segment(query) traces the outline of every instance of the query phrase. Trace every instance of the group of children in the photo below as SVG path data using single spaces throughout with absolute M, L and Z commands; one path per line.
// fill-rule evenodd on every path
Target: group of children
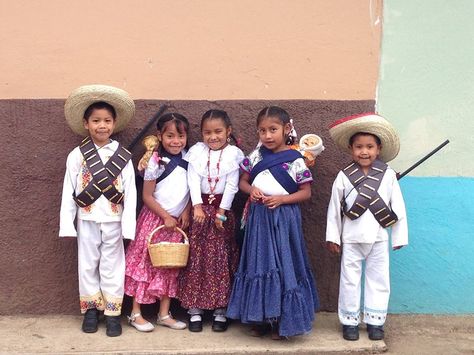
M 87 137 L 68 156 L 62 198 L 59 236 L 78 238 L 80 305 L 84 317 L 82 328 L 87 334 L 98 330 L 99 311 L 104 311 L 107 336 L 121 335 L 120 315 L 124 293 L 134 298 L 128 324 L 143 332 L 153 331 L 154 325 L 141 315 L 141 305 L 160 301 L 156 324 L 178 330 L 202 331 L 204 311 L 212 311 L 212 331 L 226 331 L 231 318 L 251 325 L 251 335 L 262 336 L 269 331 L 273 339 L 310 333 L 319 303 L 315 282 L 304 241 L 299 203 L 311 198 L 312 175 L 299 151 L 290 148 L 295 140 L 293 123 L 285 109 L 274 106 L 266 107 L 257 114 L 258 146 L 247 156 L 234 144 L 231 120 L 224 110 L 209 110 L 202 117 L 200 125 L 202 140 L 188 149 L 189 121 L 180 113 L 169 113 L 160 117 L 157 124 L 158 148 L 147 162 L 141 161 L 137 167 L 143 178 L 143 207 L 136 221 L 135 216 L 137 196 L 131 154 L 109 136 L 124 127 L 134 114 L 133 102 L 125 91 L 105 85 L 89 85 L 78 88 L 67 99 L 65 107 L 66 120 L 74 131 Z M 398 153 L 398 137 L 389 123 L 379 116 L 366 114 L 337 121 L 329 130 L 337 145 L 351 153 L 353 162 L 339 173 L 334 184 L 328 212 L 327 243 L 329 251 L 342 254 L 339 302 L 339 314 L 345 340 L 358 340 L 361 263 L 366 260 L 364 320 L 371 339 L 382 339 L 389 297 L 388 250 L 388 227 L 392 227 L 393 248 L 408 244 L 404 204 L 395 174 L 384 162 L 393 159 Z M 164 226 L 154 238 L 155 242 L 180 242 L 182 237 L 175 227 L 188 230 L 190 248 L 188 264 L 182 269 L 153 267 L 148 252 L 148 235 L 159 226 Z M 245 235 L 240 253 L 234 237 L 235 218 L 231 209 L 233 200 L 239 189 L 250 196 L 245 213 Z M 187 324 L 174 318 L 169 311 L 172 298 L 177 298 L 190 317 Z M 122 238 L 133 239 L 124 252 Z

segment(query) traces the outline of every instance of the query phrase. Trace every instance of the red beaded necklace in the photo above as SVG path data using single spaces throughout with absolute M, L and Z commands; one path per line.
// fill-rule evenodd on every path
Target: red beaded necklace
M 215 199 L 214 191 L 215 191 L 218 181 L 219 181 L 220 163 L 223 151 L 223 149 L 220 150 L 220 152 L 218 160 L 216 165 L 217 171 L 217 175 L 214 180 L 214 186 L 212 186 L 212 182 L 213 180 L 210 175 L 210 155 L 211 149 L 209 149 L 208 152 L 207 169 L 208 175 L 207 179 L 209 184 L 210 194 L 208 199 L 208 203 L 211 204 Z

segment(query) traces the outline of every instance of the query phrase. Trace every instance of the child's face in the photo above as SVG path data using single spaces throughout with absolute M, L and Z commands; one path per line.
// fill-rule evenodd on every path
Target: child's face
M 364 168 L 368 169 L 379 155 L 381 147 L 377 142 L 375 137 L 371 135 L 364 135 L 356 135 L 351 146 L 352 156 L 353 160 L 358 163 L 364 170 Z
M 179 132 L 174 122 L 169 122 L 164 128 L 162 132 L 158 132 L 158 137 L 164 149 L 169 153 L 174 155 L 178 154 L 185 148 L 187 141 L 187 133 L 183 130 L 182 134 Z
M 291 129 L 290 124 L 283 125 L 283 124 L 279 118 L 271 117 L 266 117 L 261 119 L 258 125 L 257 130 L 259 135 L 259 139 L 266 148 L 272 150 L 273 152 L 277 152 L 285 149 L 286 145 L 285 138 L 289 133 Z
M 207 119 L 203 122 L 202 131 L 203 142 L 212 150 L 219 150 L 223 148 L 227 145 L 227 140 L 232 132 L 231 127 L 226 127 L 225 123 L 222 119 L 218 118 L 210 118 L 212 119 Z
M 107 109 L 94 109 L 88 120 L 83 121 L 85 129 L 88 130 L 89 134 L 94 142 L 97 146 L 102 146 L 109 143 L 110 139 L 115 127 L 116 121 Z

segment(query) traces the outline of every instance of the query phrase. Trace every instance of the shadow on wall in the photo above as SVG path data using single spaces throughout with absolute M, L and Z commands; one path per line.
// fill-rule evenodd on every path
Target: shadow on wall
M 0 217 L 3 230 L 0 245 L 3 254 L 0 263 L 0 314 L 77 314 L 79 310 L 77 278 L 77 249 L 75 240 L 60 240 L 57 235 L 62 183 L 67 155 L 80 141 L 80 137 L 73 134 L 65 122 L 63 110 L 64 100 L 0 100 L 0 126 L 2 133 L 3 163 L 2 185 L 5 189 L 0 208 Z M 278 105 L 286 109 L 295 122 L 296 129 L 300 136 L 309 132 L 321 135 L 327 149 L 318 158 L 313 172 L 315 180 L 312 187 L 313 197 L 309 202 L 302 204 L 304 233 L 312 265 L 316 276 L 322 311 L 335 311 L 337 306 L 339 259 L 330 255 L 324 248 L 325 218 L 332 182 L 339 168 L 347 162 L 348 157 L 336 149 L 329 137 L 327 127 L 333 120 L 349 115 L 374 110 L 374 101 L 327 101 L 305 100 L 271 101 L 258 100 L 226 101 L 177 101 L 169 102 L 149 100 L 136 101 L 137 109 L 136 117 L 128 127 L 115 138 L 127 146 L 163 103 L 170 105 L 167 112 L 176 111 L 185 115 L 191 122 L 190 145 L 200 139 L 200 117 L 209 108 L 225 109 L 231 117 L 236 134 L 241 138 L 243 153 L 248 153 L 255 147 L 257 140 L 255 121 L 258 111 L 269 104 Z M 234 211 L 240 216 L 246 197 L 239 192 L 233 206 Z M 133 149 L 135 166 L 144 151 L 140 144 Z M 154 126 L 148 133 L 155 133 Z

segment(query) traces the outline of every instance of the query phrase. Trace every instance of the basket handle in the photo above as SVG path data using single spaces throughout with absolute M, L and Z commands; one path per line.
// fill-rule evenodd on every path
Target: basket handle
M 164 225 L 160 225 L 151 232 L 147 238 L 147 245 L 149 246 L 151 242 L 151 240 L 154 234 L 166 226 Z M 182 234 L 184 240 L 184 244 L 189 244 L 189 240 L 186 234 L 181 228 L 177 227 L 175 227 L 176 230 Z

